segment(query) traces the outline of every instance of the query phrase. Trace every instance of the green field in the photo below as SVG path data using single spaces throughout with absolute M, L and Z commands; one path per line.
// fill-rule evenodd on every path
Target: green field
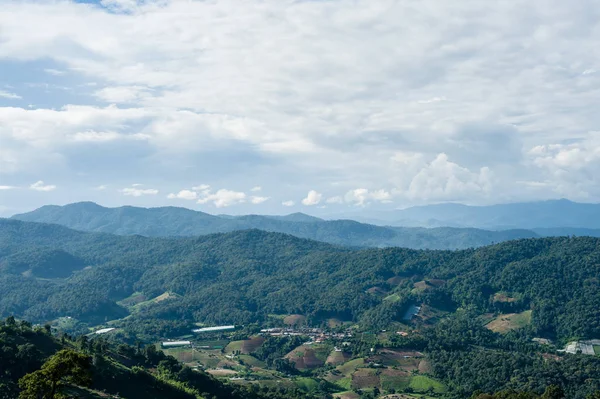
M 316 380 L 312 378 L 301 377 L 294 380 L 295 384 L 299 387 L 298 388 L 306 392 L 311 392 L 317 390 L 319 386 L 319 382 Z
M 240 341 L 233 341 L 226 345 L 225 350 L 226 353 L 232 353 L 237 351 L 241 351 L 244 341 Z
M 262 368 L 266 367 L 265 363 L 262 361 L 252 356 L 248 355 L 239 355 L 239 359 L 245 362 L 243 363 L 252 367 L 257 367 Z
M 393 294 L 388 296 L 383 299 L 384 301 L 397 302 L 401 300 L 400 296 L 397 294 Z
M 335 382 L 335 384 L 344 389 L 350 390 L 352 387 L 351 388 L 352 381 L 351 377 L 345 377 Z
M 419 392 L 427 392 L 431 388 L 433 388 L 434 392 L 439 393 L 443 393 L 447 391 L 445 385 L 438 381 L 426 376 L 421 375 L 417 375 L 412 377 L 410 381 L 409 387 L 413 389 L 414 391 Z
M 600 345 L 597 345 L 593 346 L 594 351 L 596 355 L 600 355 Z
M 354 359 L 349 361 L 344 364 L 337 367 L 336 369 L 340 372 L 345 376 L 349 376 L 358 368 L 363 366 L 364 364 L 364 359 L 360 358 L 356 359 Z
M 531 323 L 531 317 L 532 311 L 528 310 L 521 313 L 503 314 L 497 317 L 492 321 L 486 325 L 487 328 L 495 332 L 502 333 L 506 333 L 512 330 L 523 328 Z

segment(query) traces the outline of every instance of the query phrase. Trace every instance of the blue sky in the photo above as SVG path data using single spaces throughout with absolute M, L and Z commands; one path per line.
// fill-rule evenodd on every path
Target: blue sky
M 105 0 L 93 2 L 0 0 L 0 187 L 0 214 L 5 216 L 47 204 L 91 200 L 106 205 L 183 206 L 215 213 L 285 213 L 300 211 L 317 214 L 392 208 L 447 201 L 480 204 L 560 198 L 589 202 L 600 202 L 600 23 L 600 12 L 595 0 L 581 0 L 572 4 L 557 0 L 485 2 L 477 1 L 392 0 L 274 1 Z

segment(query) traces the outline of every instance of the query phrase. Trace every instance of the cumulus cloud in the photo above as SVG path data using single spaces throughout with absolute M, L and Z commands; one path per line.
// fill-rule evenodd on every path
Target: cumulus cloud
M 261 186 L 256 186 L 254 187 L 249 191 L 254 192 L 259 192 L 263 189 L 262 188 Z
M 198 194 L 194 191 L 188 190 L 182 190 L 177 193 L 172 193 L 168 194 L 167 198 L 172 199 L 194 200 L 198 198 Z
M 308 206 L 313 206 L 319 204 L 322 198 L 322 194 L 314 190 L 310 190 L 307 195 L 307 197 L 302 200 L 302 204 Z
M 102 191 L 107 189 L 109 187 L 106 185 L 100 185 L 93 188 L 93 189 L 97 191 Z
M 391 202 L 392 195 L 387 191 L 383 189 L 373 191 L 363 188 L 357 188 L 359 189 L 350 190 L 344 197 L 345 202 L 355 205 L 359 206 L 363 206 L 367 205 L 371 201 L 378 201 L 384 203 Z
M 284 201 L 283 200 L 282 205 L 286 207 L 291 207 L 295 205 L 295 201 L 291 200 L 286 200 L 288 201 Z
M 55 190 L 57 187 L 54 185 L 47 185 L 41 180 L 38 181 L 30 185 L 30 189 L 37 191 L 47 192 Z
M 159 190 L 150 188 L 146 189 L 144 188 L 140 188 L 140 185 L 134 185 L 131 187 L 124 188 L 120 190 L 119 190 L 123 195 L 128 196 L 139 197 L 151 195 L 157 195 L 159 192 Z
M 15 189 L 18 187 L 6 185 L 0 185 L 0 191 L 6 190 L 10 190 Z
M 435 159 L 423 167 L 412 179 L 408 188 L 404 194 L 409 198 L 413 200 L 433 201 L 448 200 L 467 200 L 475 196 L 485 196 L 490 193 L 493 185 L 492 174 L 489 168 L 483 167 L 479 170 L 474 172 L 449 160 L 446 154 L 440 152 Z
M 529 160 L 539 168 L 545 179 L 545 186 L 553 192 L 566 197 L 570 196 L 581 199 L 594 198 L 600 194 L 600 176 L 598 172 L 600 168 L 600 131 L 592 131 L 568 142 L 538 145 L 528 151 Z
M 213 193 L 209 191 L 205 190 L 202 194 L 201 198 L 198 199 L 197 204 L 203 204 L 212 203 L 218 208 L 226 207 L 246 202 L 247 197 L 245 193 L 226 189 L 220 189 Z

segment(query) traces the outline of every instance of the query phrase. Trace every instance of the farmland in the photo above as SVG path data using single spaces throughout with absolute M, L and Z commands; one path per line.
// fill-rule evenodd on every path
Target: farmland
M 308 333 L 303 337 L 304 343 L 281 354 L 281 358 L 288 361 L 292 368 L 282 372 L 275 367 L 272 360 L 266 361 L 260 358 L 265 355 L 267 341 L 288 339 L 276 330 L 269 330 L 257 335 L 249 335 L 244 339 L 237 339 L 241 335 L 235 332 L 212 334 L 197 337 L 188 347 L 168 348 L 162 350 L 188 366 L 205 370 L 213 376 L 237 384 L 257 384 L 263 386 L 281 386 L 294 387 L 307 392 L 315 392 L 326 387 L 338 398 L 357 398 L 355 390 L 367 392 L 375 389 L 381 392 L 401 392 L 408 390 L 415 393 L 444 392 L 446 388 L 442 382 L 428 375 L 430 368 L 424 354 L 413 350 L 401 350 L 383 347 L 361 356 L 353 355 L 352 347 L 357 342 L 379 342 L 376 334 L 357 334 L 355 338 L 342 333 L 338 339 L 337 335 L 316 329 L 307 329 Z M 284 329 L 290 334 L 296 330 Z
M 493 320 L 486 325 L 487 328 L 495 332 L 502 333 L 506 333 L 512 330 L 523 328 L 531 323 L 531 316 L 532 312 L 530 310 L 520 313 L 502 314 L 498 316 Z

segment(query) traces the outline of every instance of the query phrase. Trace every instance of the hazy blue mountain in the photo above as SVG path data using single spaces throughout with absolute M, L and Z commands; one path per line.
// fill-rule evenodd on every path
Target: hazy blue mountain
M 414 207 L 401 210 L 374 212 L 364 215 L 360 218 L 379 225 L 437 227 L 441 226 L 460 227 L 470 227 L 495 230 L 507 229 L 568 228 L 600 229 L 600 204 L 577 203 L 562 199 L 556 200 L 535 202 L 503 204 L 487 206 L 471 206 L 454 203 L 448 203 Z M 556 229 L 555 233 L 561 235 L 568 234 Z
M 44 206 L 32 212 L 13 216 L 13 219 L 25 221 L 58 224 L 77 230 L 110 233 L 122 235 L 138 235 L 158 237 L 194 236 L 251 229 L 290 234 L 302 238 L 306 238 L 340 245 L 364 247 L 383 247 L 396 246 L 420 249 L 458 249 L 481 246 L 513 239 L 539 237 L 535 232 L 526 230 L 489 231 L 477 229 L 435 228 L 431 229 L 381 226 L 372 225 L 349 220 L 338 220 L 328 221 L 300 213 L 283 216 L 248 215 L 244 216 L 217 216 L 182 208 L 171 207 L 151 208 L 140 208 L 128 206 L 116 208 L 107 208 L 91 202 L 84 202 L 61 206 Z

